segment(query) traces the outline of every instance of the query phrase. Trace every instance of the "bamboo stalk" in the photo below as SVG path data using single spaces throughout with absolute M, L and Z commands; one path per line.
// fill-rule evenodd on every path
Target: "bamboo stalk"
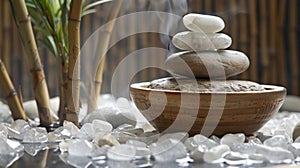
M 1 38 L 0 43 L 0 55 L 3 56 L 2 54 L 3 48 L 3 40 L 1 39 L 5 39 L 3 37 L 3 25 L 4 21 L 3 17 L 0 17 L 0 23 L 2 23 L 0 27 L 0 40 Z M 0 8 L 0 14 L 1 16 L 5 16 L 3 12 L 4 12 L 3 7 L 3 5 L 1 5 Z M 1 2 L 2 4 L 5 2 Z
M 269 4 L 269 22 L 268 22 L 270 26 L 269 27 L 269 42 L 270 40 L 269 54 L 272 59 L 269 61 L 271 61 L 270 78 L 270 83 L 272 84 L 276 84 L 277 82 L 277 73 L 279 72 L 276 72 L 277 67 L 276 65 L 278 57 L 275 56 L 277 56 L 276 51 L 276 46 L 277 36 L 275 35 L 277 30 L 277 14 L 278 16 L 277 7 L 277 1 L 270 1 Z M 274 26 L 271 26 L 272 25 Z
M 101 57 L 100 64 L 95 66 L 97 67 L 94 83 L 95 93 L 95 101 L 94 101 L 91 103 L 88 111 L 94 111 L 97 106 L 98 99 L 100 94 L 102 82 L 104 68 L 105 66 L 106 56 L 105 56 L 108 49 L 111 35 L 112 30 L 114 26 L 114 20 L 117 16 L 121 7 L 123 0 L 113 0 L 111 6 L 112 4 L 112 8 L 108 16 L 107 23 L 104 25 L 103 30 L 102 37 L 103 35 L 103 43 L 101 44 L 101 48 L 99 53 L 100 59 Z
M 238 37 L 239 39 L 238 31 L 238 27 L 237 29 L 238 23 L 238 19 L 237 15 L 238 11 L 237 6 L 237 2 L 235 0 L 231 0 L 229 1 L 230 7 L 230 11 L 231 15 L 230 17 L 231 19 L 229 25 L 230 23 L 230 34 L 232 38 L 232 44 L 231 48 L 235 50 L 239 49 L 238 48 Z
M 22 119 L 27 121 L 28 119 L 23 108 L 22 103 L 19 98 L 17 93 L 12 83 L 4 64 L 0 58 L 0 84 L 4 93 L 9 107 L 12 113 L 13 120 Z
M 43 69 L 40 59 L 35 40 L 31 24 L 29 15 L 24 0 L 10 0 L 12 9 L 15 16 L 15 21 L 19 31 L 20 36 L 24 46 L 30 66 L 31 70 L 33 85 L 34 94 L 38 109 L 40 121 L 40 126 L 48 126 L 53 123 L 53 119 L 50 113 L 49 96 L 48 90 Z
M 249 47 L 248 35 L 249 37 L 248 30 L 249 25 L 248 22 L 248 12 L 246 0 L 242 0 L 238 1 L 240 2 L 241 13 L 239 15 L 239 38 L 240 36 L 239 40 L 240 50 L 245 53 L 248 53 L 249 50 L 248 45 Z M 248 79 L 249 77 L 249 73 L 248 71 L 243 73 L 242 72 L 241 77 L 243 79 Z
M 257 53 L 258 43 L 258 26 L 257 15 L 257 11 L 256 7 L 257 1 L 255 0 L 249 0 L 248 2 L 250 13 L 250 52 L 251 67 L 250 68 L 250 76 L 251 80 L 256 81 L 258 81 L 258 61 L 257 57 L 258 57 Z
M 262 72 L 262 82 L 264 83 L 268 83 L 269 81 L 269 77 L 270 71 L 269 73 L 270 63 L 270 59 L 268 51 L 268 36 L 267 17 L 267 2 L 263 0 L 264 1 L 259 1 L 260 3 L 260 25 L 260 46 L 261 62 L 262 68 L 261 66 Z
M 290 54 L 291 66 L 290 65 L 291 71 L 291 75 L 292 93 L 295 94 L 299 94 L 299 75 L 298 66 L 299 68 L 298 62 L 299 64 L 298 55 L 299 57 L 298 52 L 297 30 L 297 7 L 297 0 L 290 0 L 289 3 L 290 4 L 289 7 L 289 40 Z
M 205 12 L 208 14 L 212 13 L 212 1 L 210 0 L 206 0 L 204 1 L 205 7 Z
M 75 125 L 79 125 L 78 120 L 78 114 L 80 107 L 80 51 L 80 23 L 82 7 L 82 0 L 72 0 L 71 2 L 68 23 L 68 31 L 69 37 L 68 35 L 69 45 L 69 53 L 68 76 L 67 87 L 66 100 L 66 104 L 62 117 L 64 118 L 60 118 L 61 122 L 64 120 L 70 121 L 74 123 Z
M 283 28 L 285 24 L 286 3 L 288 1 L 284 0 L 280 0 L 279 2 L 278 9 L 278 13 L 277 32 L 278 36 L 277 39 L 276 46 L 278 58 L 278 72 L 281 72 L 276 74 L 278 74 L 279 82 L 282 85 L 286 87 L 288 86 L 287 81 L 287 74 L 286 63 L 286 59 L 284 43 L 284 33 Z
M 12 38 L 10 36 L 12 30 L 11 21 L 9 15 L 8 16 L 9 10 L 9 2 L 7 1 L 3 1 L 4 5 L 3 7 L 4 9 L 3 11 L 5 15 L 3 16 L 5 16 L 3 20 L 4 21 L 3 23 L 4 33 L 3 31 L 4 37 L 3 39 L 8 39 Z M 9 41 L 5 43 L 4 42 L 3 51 L 3 61 L 6 66 L 6 68 L 10 70 L 11 69 L 11 65 L 9 60 L 9 56 L 11 56 L 11 45 Z

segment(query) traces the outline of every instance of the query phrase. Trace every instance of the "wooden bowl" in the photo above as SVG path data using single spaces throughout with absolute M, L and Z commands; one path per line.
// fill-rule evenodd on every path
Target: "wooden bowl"
M 173 132 L 182 131 L 189 132 L 190 135 L 198 134 L 200 133 L 207 136 L 212 135 L 221 136 L 228 133 L 244 133 L 249 136 L 262 127 L 279 109 L 283 103 L 286 95 L 286 89 L 283 87 L 267 85 L 261 85 L 266 89 L 263 91 L 239 92 L 218 92 L 206 93 L 186 92 L 171 90 L 153 89 L 147 88 L 150 82 L 144 82 L 130 85 L 130 90 L 131 96 L 138 109 L 159 132 Z

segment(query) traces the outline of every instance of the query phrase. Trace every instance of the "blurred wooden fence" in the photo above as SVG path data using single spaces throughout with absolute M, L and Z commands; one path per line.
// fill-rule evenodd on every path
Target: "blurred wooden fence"
M 300 19 L 299 8 L 300 2 L 296 0 L 188 0 L 188 12 L 203 13 L 217 15 L 221 17 L 225 20 L 226 26 L 224 32 L 230 35 L 233 39 L 232 50 L 240 50 L 246 53 L 251 61 L 251 65 L 248 71 L 236 78 L 245 79 L 267 84 L 281 85 L 287 87 L 289 94 L 300 95 L 300 81 L 299 66 L 300 62 L 299 53 L 300 43 L 299 39 L 300 35 L 298 23 Z M 23 91 L 24 99 L 32 98 L 31 78 L 25 58 L 24 51 L 20 42 L 16 28 L 13 21 L 8 0 L 0 1 L 0 58 L 3 60 L 9 71 L 16 87 L 21 86 Z M 154 47 L 167 48 L 161 41 L 161 35 L 156 33 L 138 33 L 121 40 L 108 51 L 102 89 L 103 93 L 110 92 L 111 82 L 111 76 L 121 60 L 131 53 L 140 49 L 148 47 Z M 82 23 L 82 42 L 86 41 L 92 33 L 104 23 L 107 14 L 110 9 L 110 4 L 106 4 L 97 8 L 97 13 L 84 17 Z M 52 97 L 58 94 L 57 87 L 57 64 L 55 58 L 44 49 L 40 49 L 50 91 Z M 119 33 L 129 31 L 135 31 L 139 26 L 159 25 L 161 21 L 150 18 L 146 18 L 143 20 L 137 20 L 131 19 L 123 20 L 124 25 L 116 28 L 115 32 Z M 131 13 L 141 11 L 148 8 L 154 10 L 150 6 L 155 2 L 159 3 L 161 1 L 147 0 L 127 0 L 119 16 Z M 138 59 L 132 62 L 128 71 L 136 71 L 139 63 L 144 62 L 148 62 L 160 64 L 166 57 L 165 53 L 142 52 L 143 55 L 147 55 L 147 59 Z M 166 72 L 156 69 L 149 69 L 141 72 L 136 75 L 133 81 L 146 81 L 167 75 Z M 160 4 L 159 9 L 167 9 L 169 5 Z M 150 59 L 154 55 L 162 55 L 160 59 Z M 130 72 L 123 72 L 125 77 Z M 113 36 L 119 38 L 117 33 Z M 101 47 L 101 44 L 96 46 Z

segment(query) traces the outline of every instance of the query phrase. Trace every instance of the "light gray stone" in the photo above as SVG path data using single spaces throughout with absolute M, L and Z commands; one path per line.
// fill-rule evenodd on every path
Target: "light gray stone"
M 217 79 L 225 79 L 239 74 L 247 70 L 250 64 L 248 57 L 243 53 L 238 51 L 228 50 L 224 50 L 220 51 L 206 51 L 198 52 L 188 51 L 176 53 L 168 57 L 165 63 L 167 69 L 172 73 L 176 75 L 180 75 L 190 77 L 204 78 Z
M 200 32 L 196 32 L 184 31 L 186 32 L 181 32 L 177 34 L 172 38 L 172 42 L 174 46 L 182 50 L 195 51 L 204 51 L 226 49 L 231 46 L 232 42 L 232 38 L 227 35 L 223 33 L 204 34 Z
M 137 122 L 136 119 L 135 115 L 133 113 L 126 111 L 121 111 L 120 109 L 113 106 L 105 106 L 101 107 L 97 110 L 93 112 L 88 114 L 83 120 L 82 123 L 90 123 L 94 120 L 96 119 L 106 121 L 110 123 L 113 127 L 113 128 L 117 128 L 119 126 L 123 124 L 130 124 L 134 126 L 135 126 Z

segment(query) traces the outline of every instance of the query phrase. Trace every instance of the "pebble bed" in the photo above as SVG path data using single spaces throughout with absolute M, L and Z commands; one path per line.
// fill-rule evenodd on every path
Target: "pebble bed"
M 102 116 L 102 120 L 96 118 L 92 121 L 88 116 L 81 120 L 84 123 L 79 130 L 73 123 L 65 121 L 63 125 L 51 132 L 47 132 L 45 128 L 38 127 L 34 124 L 20 120 L 12 121 L 7 105 L 0 104 L 0 115 L 1 120 L 0 129 L 0 167 L 7 167 L 23 156 L 24 152 L 34 157 L 42 150 L 49 149 L 55 149 L 60 152 L 59 157 L 64 163 L 76 167 L 171 167 L 193 167 L 193 165 L 211 165 L 208 167 L 243 167 L 260 167 L 268 165 L 289 164 L 297 165 L 300 157 L 300 137 L 292 137 L 294 129 L 300 119 L 300 113 L 282 112 L 278 113 L 262 128 L 254 136 L 246 136 L 242 133 L 234 134 L 227 134 L 222 137 L 210 136 L 212 137 L 206 137 L 200 134 L 194 136 L 190 136 L 185 132 L 172 133 L 161 135 L 147 125 L 142 124 L 138 122 L 134 122 L 132 117 L 128 120 L 109 120 L 109 117 Z M 100 107 L 100 111 L 104 112 L 114 111 L 120 115 L 124 112 L 134 108 L 130 102 L 125 100 L 117 101 L 111 97 L 106 100 L 106 107 Z

